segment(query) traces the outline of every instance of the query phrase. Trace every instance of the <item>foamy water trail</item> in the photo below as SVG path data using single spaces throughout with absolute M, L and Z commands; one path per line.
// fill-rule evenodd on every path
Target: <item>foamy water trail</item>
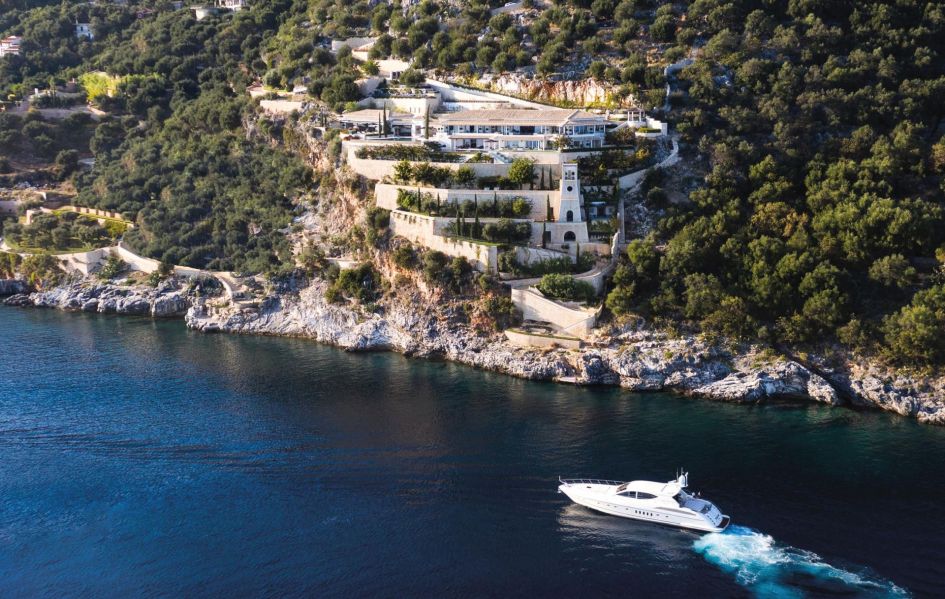
M 734 576 L 738 583 L 752 591 L 756 596 L 768 598 L 786 598 L 803 597 L 809 594 L 834 594 L 877 597 L 910 597 L 909 593 L 891 582 L 873 575 L 865 569 L 854 571 L 833 566 L 827 563 L 815 553 L 779 544 L 770 536 L 750 528 L 732 525 L 721 533 L 710 533 L 695 541 L 693 548 L 708 561 Z

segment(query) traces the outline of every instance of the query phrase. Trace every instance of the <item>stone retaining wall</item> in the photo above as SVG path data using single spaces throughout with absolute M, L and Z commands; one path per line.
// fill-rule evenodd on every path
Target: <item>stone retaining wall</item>
M 530 200 L 532 205 L 530 214 L 526 218 L 539 221 L 545 220 L 547 215 L 547 205 L 549 201 L 553 208 L 559 205 L 560 190 L 477 190 L 419 187 L 421 193 L 435 197 L 439 196 L 442 203 L 446 204 L 456 202 L 472 203 L 478 199 L 481 205 L 487 205 L 495 198 L 501 199 L 522 198 Z M 376 206 L 389 210 L 398 210 L 397 197 L 400 189 L 416 192 L 418 187 L 414 186 L 378 183 L 375 187 Z
M 400 161 L 390 160 L 382 160 L 359 158 L 355 155 L 356 150 L 366 144 L 350 144 L 345 141 L 344 145 L 346 161 L 352 170 L 358 174 L 372 180 L 382 180 L 385 176 L 394 177 L 394 167 Z M 445 163 L 431 162 L 430 164 L 437 167 L 443 167 L 455 170 L 462 166 L 470 166 L 478 178 L 489 177 L 504 177 L 508 175 L 510 164 L 480 163 Z
M 586 337 L 591 331 L 596 323 L 600 311 L 584 307 L 570 307 L 546 297 L 534 287 L 512 288 L 511 296 L 513 303 L 523 314 L 523 319 L 550 323 L 557 331 L 580 338 Z
M 463 239 L 452 238 L 441 234 L 444 227 L 450 219 L 441 219 L 400 211 L 393 211 L 390 215 L 390 228 L 393 233 L 429 249 L 439 251 L 450 256 L 459 257 L 465 257 L 477 270 L 497 272 L 498 268 L 497 260 L 498 252 L 497 246 Z

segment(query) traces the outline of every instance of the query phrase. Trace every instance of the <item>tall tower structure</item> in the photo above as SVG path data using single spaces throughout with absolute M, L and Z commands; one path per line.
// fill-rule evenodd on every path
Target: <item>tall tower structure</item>
M 580 193 L 580 184 L 578 176 L 578 167 L 577 163 L 571 162 L 562 163 L 562 175 L 560 183 L 560 200 L 557 218 L 557 222 L 582 222 Z

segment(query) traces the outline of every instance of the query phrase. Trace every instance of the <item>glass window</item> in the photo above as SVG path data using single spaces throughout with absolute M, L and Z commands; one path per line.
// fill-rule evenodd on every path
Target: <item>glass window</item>
M 639 492 L 635 495 L 637 499 L 652 499 L 656 498 L 656 495 L 651 494 L 643 492 Z

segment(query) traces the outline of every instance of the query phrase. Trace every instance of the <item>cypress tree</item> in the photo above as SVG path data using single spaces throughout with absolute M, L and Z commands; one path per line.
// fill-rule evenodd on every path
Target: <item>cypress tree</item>
M 456 233 L 458 236 L 462 236 L 462 230 L 461 211 L 458 203 L 453 203 L 456 207 Z
M 481 230 L 481 226 L 479 216 L 478 200 L 474 200 L 474 213 L 475 217 L 472 235 L 472 237 L 478 237 Z
M 497 196 L 497 192 L 494 192 L 493 205 L 493 212 L 496 217 L 500 216 L 499 212 Z
M 429 139 L 429 132 L 430 118 L 429 105 L 426 106 L 425 114 L 424 135 L 425 139 Z
M 542 227 L 541 246 L 543 249 L 546 248 L 546 226 L 547 224 L 544 220 L 542 223 Z
M 554 219 L 553 212 L 550 201 L 550 194 L 546 196 L 546 221 L 553 221 Z

